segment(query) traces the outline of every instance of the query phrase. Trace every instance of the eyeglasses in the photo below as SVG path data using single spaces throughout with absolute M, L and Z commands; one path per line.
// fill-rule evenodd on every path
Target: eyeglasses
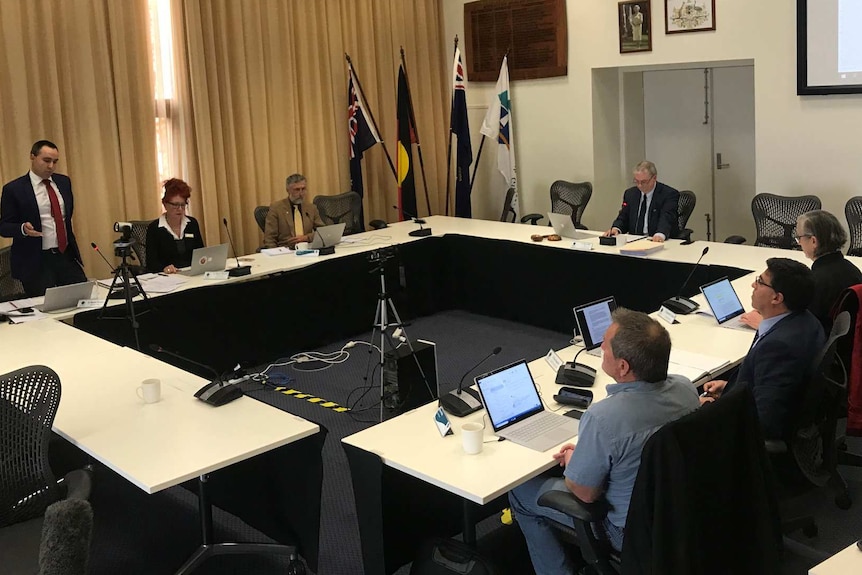
M 802 238 L 808 238 L 813 237 L 813 234 L 803 234 L 799 235 L 793 236 L 797 244 L 800 244 Z
M 773 286 L 765 282 L 760 275 L 758 276 L 757 276 L 755 280 L 756 284 L 773 289 L 774 289 Z
M 648 179 L 644 180 L 633 179 L 633 183 L 636 185 L 645 185 L 649 184 L 652 180 L 654 176 L 650 176 Z
M 164 202 L 166 206 L 170 206 L 174 208 L 179 209 L 185 208 L 188 204 L 188 202 L 182 202 L 178 203 L 170 202 Z

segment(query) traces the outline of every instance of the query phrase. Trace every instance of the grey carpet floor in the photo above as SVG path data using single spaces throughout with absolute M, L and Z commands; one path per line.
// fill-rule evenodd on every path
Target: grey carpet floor
M 95 517 L 91 572 L 95 574 L 165 574 L 174 572 L 198 545 L 198 527 L 195 497 L 180 487 L 149 496 L 100 465 L 93 497 Z M 303 400 L 277 393 L 255 384 L 247 386 L 248 395 L 328 427 L 329 432 L 324 449 L 324 468 L 319 575 L 359 575 L 363 574 L 350 472 L 339 440 L 370 425 L 377 420 L 376 401 L 379 393 L 375 388 L 349 413 L 338 413 Z M 566 346 L 569 335 L 460 312 L 449 312 L 417 320 L 406 328 L 411 339 L 427 339 L 438 343 L 438 364 L 443 392 L 455 385 L 464 372 L 498 345 L 504 350 L 481 368 L 479 372 L 522 358 L 534 358 L 545 354 L 548 349 Z M 271 371 L 293 388 L 348 406 L 361 394 L 369 364 L 368 347 L 359 345 L 351 350 L 350 360 L 322 371 L 298 371 L 316 367 L 310 363 Z M 810 540 L 798 534 L 795 538 L 831 555 L 862 536 L 862 469 L 844 469 L 855 503 L 849 511 L 837 510 L 827 493 L 815 493 L 802 502 L 800 512 L 811 512 L 817 517 L 820 535 Z M 505 556 L 506 573 L 528 575 L 532 572 L 516 530 L 502 528 L 496 517 L 485 520 L 478 530 L 484 546 L 493 556 Z M 285 573 L 286 560 L 238 556 L 213 558 L 205 563 L 196 573 L 209 574 L 255 573 L 263 575 Z M 268 539 L 235 517 L 215 509 L 216 539 L 263 542 Z M 804 575 L 811 562 L 788 555 L 783 575 Z M 343 340 L 318 351 L 335 351 L 347 343 Z M 862 440 L 852 440 L 851 450 L 862 454 Z M 351 339 L 370 341 L 370 332 Z M 407 566 L 398 575 L 409 573 Z

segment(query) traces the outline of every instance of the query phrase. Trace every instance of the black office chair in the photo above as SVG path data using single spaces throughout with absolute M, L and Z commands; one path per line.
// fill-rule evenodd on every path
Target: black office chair
M 516 211 L 514 208 L 514 203 L 516 191 L 515 188 L 510 187 L 507 191 L 505 198 L 500 221 L 504 222 L 515 223 L 517 218 Z M 543 215 L 536 213 L 532 213 L 521 217 L 520 220 L 521 223 L 530 223 L 533 225 L 537 225 L 538 220 L 542 219 Z
M 9 301 L 25 297 L 23 286 L 20 281 L 12 277 L 11 266 L 11 246 L 0 248 L 0 301 Z
M 645 444 L 630 504 L 622 553 L 615 553 L 602 537 L 596 537 L 591 524 L 599 524 L 606 513 L 607 503 L 584 504 L 569 492 L 553 491 L 541 495 L 538 503 L 573 517 L 575 528 L 553 522 L 563 538 L 578 544 L 585 560 L 596 573 L 607 575 L 619 573 L 683 573 L 690 575 L 705 573 L 778 573 L 782 542 L 772 476 L 762 438 L 753 397 L 749 388 L 742 387 L 658 430 Z
M 132 248 L 141 268 L 146 269 L 146 241 L 147 229 L 152 220 L 135 220 L 130 222 L 132 225 L 132 236 L 136 241 Z
M 265 232 L 265 222 L 271 206 L 261 205 L 254 208 L 254 217 L 258 226 L 262 232 Z
M 862 196 L 856 196 L 851 198 L 846 202 L 844 210 L 850 234 L 850 244 L 848 247 L 847 255 L 856 256 L 862 256 Z
M 553 183 L 550 188 L 551 206 L 551 212 L 568 215 L 572 215 L 572 220 L 576 228 L 581 229 L 588 229 L 581 222 L 584 211 L 591 198 L 593 188 L 591 182 L 585 182 L 575 183 L 559 180 Z
M 44 366 L 31 366 L 0 376 L 0 438 L 0 505 L 0 554 L 3 558 L 3 573 L 36 572 L 45 511 L 48 506 L 63 499 L 88 499 L 91 487 L 91 470 L 86 469 L 71 471 L 59 482 L 55 480 L 48 461 L 48 449 L 51 429 L 61 396 L 61 386 L 59 378 L 53 370 Z
M 684 241 L 690 241 L 693 230 L 687 228 L 686 225 L 696 205 L 696 195 L 691 190 L 683 190 L 679 192 L 678 213 L 678 232 L 675 239 L 681 239 Z
M 756 228 L 757 237 L 754 245 L 786 249 L 801 249 L 794 239 L 797 218 L 802 214 L 812 210 L 821 209 L 821 201 L 817 196 L 809 195 L 793 197 L 783 196 L 767 193 L 760 193 L 753 198 L 751 206 Z
M 344 235 L 359 233 L 362 229 L 361 217 L 362 205 L 362 198 L 358 193 L 352 191 L 332 196 L 319 195 L 314 198 L 313 202 L 318 209 L 322 220 L 327 225 L 332 225 L 338 223 L 345 223 Z
M 862 294 L 858 291 L 861 286 L 852 286 L 842 293 L 835 305 L 834 313 L 849 313 L 851 327 L 857 325 L 860 303 L 862 303 Z M 854 363 L 860 361 L 854 350 L 858 344 L 855 340 L 855 330 L 851 329 L 847 336 L 839 340 L 837 353 L 845 374 L 849 375 L 853 373 Z M 834 453 L 837 465 L 842 466 L 862 467 L 862 455 L 849 451 L 846 441 L 846 436 L 836 437 Z M 851 383 L 849 376 L 846 385 L 841 392 L 843 399 L 838 418 L 842 419 L 849 418 L 851 387 L 860 383 Z M 858 427 L 858 423 L 854 423 L 853 427 Z

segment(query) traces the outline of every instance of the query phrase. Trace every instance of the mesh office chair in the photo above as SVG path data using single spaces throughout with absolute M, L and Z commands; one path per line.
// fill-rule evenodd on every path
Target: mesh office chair
M 0 554 L 3 558 L 3 572 L 17 572 L 37 563 L 39 543 L 41 539 L 43 518 L 48 506 L 63 498 L 87 499 L 91 484 L 90 470 L 75 470 L 66 475 L 60 482 L 56 481 L 48 463 L 48 449 L 51 429 L 61 396 L 61 386 L 59 378 L 53 370 L 44 366 L 31 366 L 0 376 L 0 462 L 0 537 Z
M 132 236 L 136 241 L 132 248 L 138 260 L 141 268 L 146 269 L 146 241 L 147 229 L 152 220 L 136 220 L 130 222 L 132 225 Z
M 678 213 L 678 227 L 679 231 L 676 239 L 681 239 L 685 241 L 690 241 L 693 230 L 687 228 L 686 225 L 696 205 L 696 196 L 691 190 L 683 190 L 679 192 Z
M 609 575 L 620 573 L 684 573 L 691 575 L 706 573 L 779 573 L 781 537 L 773 480 L 759 427 L 753 395 L 748 387 L 741 387 L 681 418 L 664 425 L 645 444 L 629 508 L 622 554 L 613 551 L 603 536 L 596 536 L 591 524 L 599 524 L 607 513 L 607 502 L 585 504 L 568 491 L 551 491 L 542 495 L 537 502 L 573 517 L 573 527 L 550 521 L 563 538 L 578 545 L 584 558 L 596 574 Z
M 574 183 L 560 180 L 553 182 L 550 189 L 551 205 L 551 212 L 568 215 L 572 215 L 572 220 L 576 228 L 581 229 L 587 229 L 581 222 L 583 214 L 592 194 L 592 186 L 591 182 Z
M 846 202 L 844 210 L 850 234 L 850 244 L 848 248 L 847 255 L 856 256 L 862 256 L 862 196 L 856 196 L 851 198 Z
M 259 205 L 254 210 L 254 217 L 258 226 L 262 232 L 265 232 L 265 222 L 271 206 Z
M 344 235 L 353 234 L 362 231 L 361 215 L 362 205 L 362 199 L 358 193 L 352 191 L 332 196 L 319 195 L 314 198 L 313 202 L 318 209 L 322 220 L 326 225 L 332 225 L 338 223 L 345 223 Z
M 767 193 L 760 193 L 753 198 L 751 206 L 756 228 L 757 237 L 754 245 L 786 249 L 801 249 L 794 239 L 797 218 L 804 213 L 813 210 L 821 209 L 821 202 L 818 197 L 811 195 L 792 197 L 783 196 Z
M 0 248 L 0 301 L 8 301 L 18 299 L 25 296 L 23 286 L 20 281 L 12 277 L 11 268 L 11 246 Z

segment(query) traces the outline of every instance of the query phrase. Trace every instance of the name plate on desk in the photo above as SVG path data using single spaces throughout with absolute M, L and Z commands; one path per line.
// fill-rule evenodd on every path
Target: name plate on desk
M 544 359 L 554 372 L 557 372 L 564 363 L 555 351 L 552 348 L 546 355 Z
M 587 251 L 593 250 L 593 244 L 588 242 L 576 241 L 572 244 L 572 249 Z
M 211 280 L 225 280 L 229 279 L 229 271 L 208 271 L 204 273 L 204 279 Z
M 680 323 L 676 319 L 676 314 L 664 306 L 662 306 L 658 312 L 658 317 L 662 319 L 671 325 Z

